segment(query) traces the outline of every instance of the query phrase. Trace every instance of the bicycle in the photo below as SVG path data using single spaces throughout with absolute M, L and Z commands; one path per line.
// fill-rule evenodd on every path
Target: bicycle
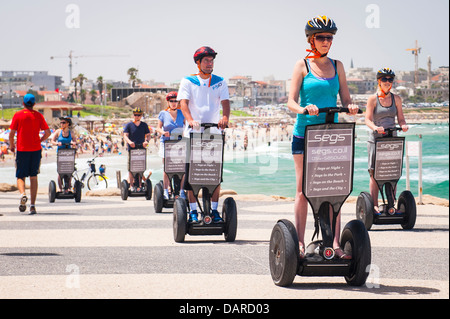
M 98 156 L 96 156 L 87 162 L 88 168 L 78 171 L 75 165 L 75 170 L 72 175 L 72 179 L 75 181 L 80 181 L 83 189 L 85 185 L 85 181 L 87 181 L 87 186 L 89 190 L 103 189 L 108 188 L 107 177 L 101 174 L 96 173 L 95 158 Z M 81 178 L 78 176 L 81 175 Z

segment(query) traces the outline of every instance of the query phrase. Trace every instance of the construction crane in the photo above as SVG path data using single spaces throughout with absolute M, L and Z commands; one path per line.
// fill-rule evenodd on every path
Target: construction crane
M 72 70 L 73 62 L 72 62 L 74 58 L 94 57 L 128 57 L 128 55 L 83 55 L 75 56 L 74 57 L 73 52 L 71 49 L 68 56 L 51 56 L 50 59 L 63 58 L 69 58 L 69 74 L 70 80 L 69 85 L 71 85 L 73 77 L 72 76 Z
M 421 48 L 418 46 L 418 42 L 416 39 L 415 44 L 415 48 L 407 49 L 405 50 L 410 51 L 412 51 L 412 55 L 413 53 L 415 57 L 415 71 L 414 80 L 415 86 L 417 86 L 419 81 L 418 80 L 418 56 L 420 52 Z

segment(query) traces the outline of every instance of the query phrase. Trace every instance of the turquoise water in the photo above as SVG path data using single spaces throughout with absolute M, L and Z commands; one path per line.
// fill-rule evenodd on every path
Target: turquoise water
M 226 153 L 222 188 L 234 190 L 240 194 L 252 194 L 256 193 L 270 195 L 277 195 L 295 197 L 295 173 L 294 164 L 291 153 L 291 143 L 285 140 L 269 145 L 261 144 L 255 149 L 245 152 L 241 150 L 231 151 L 232 155 Z M 422 141 L 423 153 L 422 173 L 423 193 L 449 200 L 449 128 L 448 123 L 434 125 L 430 124 L 410 125 L 410 130 L 405 133 L 399 133 L 399 136 L 405 136 L 406 141 Z M 355 146 L 355 164 L 353 190 L 351 195 L 356 196 L 361 192 L 369 190 L 369 176 L 367 170 L 367 127 L 363 125 L 356 125 L 356 132 L 357 138 Z M 410 188 L 414 196 L 418 196 L 418 157 L 410 157 Z M 404 163 L 402 176 L 398 184 L 398 191 L 406 189 L 406 171 Z
M 259 138 L 249 139 L 249 149 L 245 152 L 242 147 L 242 138 L 237 139 L 237 147 L 233 150 L 232 139 L 228 138 L 225 150 L 225 156 L 224 171 L 222 188 L 235 190 L 239 194 L 254 194 L 277 195 L 289 197 L 295 197 L 295 175 L 294 164 L 291 153 L 291 143 L 285 137 L 284 141 L 272 142 L 269 147 L 266 138 L 268 137 L 264 134 Z M 449 124 L 434 125 L 428 124 L 426 125 L 411 125 L 408 132 L 399 134 L 406 137 L 406 141 L 423 141 L 423 193 L 449 200 Z M 355 165 L 353 191 L 351 195 L 356 196 L 362 191 L 369 191 L 369 176 L 367 170 L 367 141 L 368 137 L 365 125 L 356 125 L 357 138 L 355 146 Z M 127 158 L 124 154 L 103 157 L 96 159 L 97 167 L 101 164 L 105 164 L 107 168 L 106 173 L 110 186 L 117 186 L 116 172 L 121 170 L 122 178 L 126 178 Z M 43 158 L 41 165 L 41 173 L 39 177 L 39 187 L 46 187 L 50 180 L 56 180 L 56 164 L 54 158 Z M 155 152 L 148 155 L 147 167 L 152 170 L 151 180 L 153 184 L 162 179 L 163 168 L 161 159 Z M 410 178 L 411 190 L 414 196 L 418 196 L 418 158 L 411 157 L 410 162 Z M 0 168 L 0 182 L 11 183 L 16 183 L 14 166 Z M 399 182 L 398 190 L 404 190 L 406 183 L 406 172 L 404 164 L 403 175 Z M 87 158 L 79 158 L 76 165 L 80 169 L 85 168 Z M 421 133 L 423 138 L 418 138 Z

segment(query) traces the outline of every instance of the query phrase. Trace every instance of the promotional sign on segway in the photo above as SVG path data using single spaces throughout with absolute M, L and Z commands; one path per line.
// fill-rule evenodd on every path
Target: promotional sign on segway
M 354 131 L 355 123 L 334 123 L 334 112 L 349 112 L 348 108 L 331 107 L 319 109 L 319 113 L 327 113 L 325 124 L 321 124 L 306 126 L 305 133 L 305 149 L 303 161 L 303 192 L 313 211 L 315 222 L 315 230 L 313 238 L 321 233 L 322 239 L 311 242 L 306 249 L 306 255 L 300 258 L 299 243 L 296 227 L 290 221 L 285 219 L 279 220 L 272 230 L 269 249 L 269 259 L 271 275 L 275 284 L 279 286 L 287 286 L 291 285 L 296 275 L 305 276 L 343 276 L 349 285 L 360 286 L 364 284 L 368 275 L 367 268 L 371 262 L 371 250 L 370 239 L 363 223 L 357 220 L 352 220 L 345 225 L 340 237 L 339 247 L 333 247 L 333 242 L 336 232 L 336 221 L 342 205 L 352 191 L 354 163 Z M 336 258 L 335 249 L 341 249 L 352 258 L 348 259 Z
M 417 213 L 415 200 L 413 194 L 408 190 L 404 190 L 400 195 L 397 202 L 397 208 L 395 207 L 396 199 L 397 184 L 402 175 L 405 137 L 394 136 L 394 132 L 403 130 L 399 127 L 393 128 L 385 128 L 386 135 L 375 138 L 375 164 L 373 173 L 373 177 L 377 185 L 382 197 L 383 204 L 379 206 L 379 210 L 375 211 L 374 206 L 376 206 L 371 194 L 367 192 L 361 192 L 357 199 L 356 208 L 356 217 L 363 222 L 367 230 L 370 230 L 373 224 L 400 224 L 403 229 L 411 229 L 414 227 Z

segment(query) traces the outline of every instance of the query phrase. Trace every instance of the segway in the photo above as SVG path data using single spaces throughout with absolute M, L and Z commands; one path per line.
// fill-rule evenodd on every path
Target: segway
M 75 170 L 75 159 L 76 149 L 71 148 L 62 148 L 57 151 L 57 172 L 61 179 L 63 191 L 56 191 L 56 183 L 52 179 L 49 183 L 49 187 L 48 191 L 49 201 L 51 203 L 55 202 L 55 199 L 75 199 L 75 202 L 80 202 L 82 194 L 82 183 L 78 180 L 74 179 L 74 185 L 70 186 L 70 182 L 72 178 L 72 175 Z M 65 144 L 63 146 L 70 147 L 70 144 Z
M 175 242 L 184 242 L 186 234 L 193 235 L 224 235 L 226 242 L 234 242 L 237 231 L 237 210 L 235 200 L 231 197 L 226 198 L 223 204 L 221 217 L 224 222 L 213 223 L 211 215 L 211 196 L 216 188 L 220 185 L 223 171 L 223 155 L 225 135 L 223 130 L 221 134 L 215 134 L 211 133 L 211 127 L 218 127 L 218 124 L 210 124 L 204 123 L 200 126 L 205 128 L 204 132 L 191 132 L 189 141 L 188 156 L 187 156 L 189 167 L 187 171 L 187 182 L 191 187 L 195 196 L 200 214 L 198 223 L 192 223 L 188 222 L 188 207 L 185 200 L 179 197 L 175 199 L 173 210 L 173 233 Z M 200 190 L 202 190 L 202 199 L 203 205 L 201 205 L 198 199 Z
M 354 146 L 354 133 L 355 123 L 333 123 L 335 112 L 348 112 L 348 108 L 333 107 L 318 110 L 322 113 L 326 113 L 326 124 L 311 125 L 306 127 L 305 136 L 305 149 L 303 167 L 303 192 L 313 211 L 315 222 L 315 230 L 312 240 L 321 231 L 322 239 L 314 241 L 307 246 L 304 258 L 300 258 L 298 237 L 295 227 L 290 221 L 285 219 L 279 220 L 272 230 L 269 248 L 269 260 L 272 279 L 276 285 L 285 287 L 291 285 L 296 275 L 305 276 L 344 276 L 348 284 L 354 286 L 360 286 L 364 284 L 368 276 L 368 266 L 371 262 L 371 247 L 368 232 L 361 221 L 353 220 L 346 224 L 341 234 L 340 247 L 346 254 L 351 255 L 351 259 L 341 259 L 336 256 L 333 247 L 336 219 L 341 207 L 351 192 L 353 180 Z M 330 208 L 333 212 L 333 218 L 330 222 Z
M 356 210 L 356 217 L 364 223 L 367 230 L 370 230 L 373 224 L 400 224 L 402 228 L 408 230 L 414 227 L 416 219 L 416 206 L 415 199 L 411 192 L 407 190 L 403 191 L 400 195 L 397 202 L 397 208 L 395 208 L 396 200 L 395 196 L 398 181 L 402 174 L 405 137 L 401 137 L 393 136 L 393 132 L 402 130 L 400 127 L 385 129 L 386 135 L 375 139 L 375 165 L 373 173 L 373 177 L 376 182 L 382 197 L 383 204 L 379 208 L 379 212 L 375 212 L 374 207 L 374 203 L 371 194 L 367 192 L 361 192 L 357 199 Z
M 127 200 L 128 197 L 140 197 L 144 196 L 149 201 L 152 197 L 152 184 L 150 178 L 144 179 L 144 173 L 146 169 L 147 165 L 147 150 L 141 145 L 136 145 L 136 148 L 129 150 L 128 155 L 128 170 L 132 173 L 134 180 L 134 184 L 130 185 L 126 179 L 122 180 L 121 185 L 121 196 L 122 200 Z M 141 186 L 139 186 L 139 182 L 141 182 Z
M 153 195 L 155 213 L 162 213 L 163 208 L 173 208 L 175 200 L 180 194 L 181 184 L 182 179 L 185 173 L 186 154 L 187 142 L 186 140 L 182 138 L 182 133 L 176 129 L 171 132 L 170 140 L 166 140 L 164 143 L 164 171 L 168 178 L 172 192 L 167 200 L 164 197 L 164 184 L 162 180 L 154 186 Z

